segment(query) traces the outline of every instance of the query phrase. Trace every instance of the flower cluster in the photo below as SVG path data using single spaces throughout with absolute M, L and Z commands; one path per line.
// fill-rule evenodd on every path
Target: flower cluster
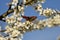
M 14 16 L 8 17 L 7 15 L 6 20 L 6 22 L 9 24 L 17 22 L 16 21 Z
M 51 16 L 57 13 L 56 12 L 56 11 L 52 9 L 49 8 L 43 9 L 41 4 L 38 4 L 40 5 L 35 8 L 37 12 L 38 10 L 39 14 L 47 17 Z

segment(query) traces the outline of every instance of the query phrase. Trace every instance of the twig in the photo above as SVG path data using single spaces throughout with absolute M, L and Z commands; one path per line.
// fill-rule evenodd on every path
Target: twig
M 1 18 L 4 18 L 8 15 L 14 12 L 14 11 L 15 10 L 11 9 L 1 15 L 0 18 L 0 20 L 5 22 L 6 21 Z
M 0 32 L 5 32 L 7 30 L 0 30 Z

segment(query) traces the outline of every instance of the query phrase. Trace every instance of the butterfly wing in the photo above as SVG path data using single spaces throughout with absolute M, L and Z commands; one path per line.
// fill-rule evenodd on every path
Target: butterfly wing
M 21 16 L 26 20 L 29 20 L 29 17 L 25 16 Z
M 37 17 L 35 16 L 31 16 L 30 19 L 30 21 L 34 21 Z

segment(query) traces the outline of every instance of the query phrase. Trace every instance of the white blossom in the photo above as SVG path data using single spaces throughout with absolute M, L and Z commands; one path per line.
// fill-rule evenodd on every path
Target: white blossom
M 16 37 L 20 35 L 20 32 L 17 30 L 15 30 L 11 33 L 11 37 Z
M 44 3 L 46 1 L 44 0 L 38 0 L 42 3 Z
M 49 8 L 43 10 L 43 15 L 45 16 L 49 16 L 53 14 L 53 10 L 51 9 L 47 9 Z
M 13 31 L 13 27 L 12 29 L 11 27 L 7 25 L 6 28 L 6 29 L 5 33 L 9 33 Z

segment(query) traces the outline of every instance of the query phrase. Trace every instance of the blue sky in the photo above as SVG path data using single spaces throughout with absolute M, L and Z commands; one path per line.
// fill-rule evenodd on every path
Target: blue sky
M 37 30 L 32 32 L 28 32 L 24 34 L 24 36 L 23 40 L 56 40 L 57 38 L 60 34 L 60 27 L 56 26 L 58 27 L 48 28 L 43 29 L 45 30 Z M 60 0 L 45 0 L 47 1 L 43 4 L 43 8 L 47 8 L 48 7 L 49 8 L 56 9 L 60 10 Z M 28 15 L 26 16 L 30 15 L 29 16 L 34 15 L 35 15 L 40 19 L 44 19 L 46 17 L 39 16 L 37 12 L 35 12 L 35 11 L 32 7 L 28 7 L 26 8 L 25 9 L 25 15 Z M 8 7 L 6 4 L 10 2 L 10 0 L 0 0 L 0 15 L 3 13 L 7 11 Z M 6 23 L 5 22 L 1 22 L 0 20 L 0 25 L 1 25 L 3 29 L 5 25 L 6 27 Z

